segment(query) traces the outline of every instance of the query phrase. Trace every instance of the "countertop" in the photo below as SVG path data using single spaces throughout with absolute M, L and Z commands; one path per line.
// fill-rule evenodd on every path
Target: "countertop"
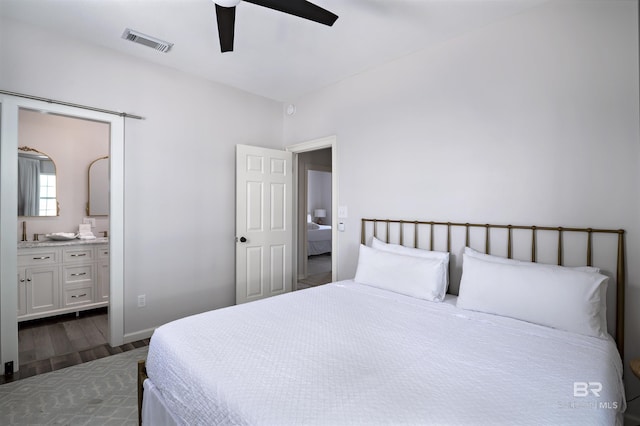
M 82 240 L 78 239 L 59 241 L 55 240 L 45 239 L 41 241 L 20 241 L 17 243 L 18 249 L 32 248 L 49 247 L 71 246 L 80 245 L 103 244 L 110 242 L 108 237 L 97 237 L 96 239 L 86 240 Z

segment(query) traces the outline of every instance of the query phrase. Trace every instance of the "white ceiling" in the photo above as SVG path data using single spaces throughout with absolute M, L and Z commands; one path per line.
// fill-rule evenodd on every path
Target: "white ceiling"
M 222 54 L 219 47 L 214 5 L 211 0 L 0 0 L 0 15 L 60 33 L 156 63 L 164 65 L 276 100 L 287 101 L 400 57 L 424 49 L 541 3 L 547 0 L 316 0 L 312 2 L 337 14 L 339 18 L 332 28 L 245 2 L 237 6 L 234 51 Z M 173 49 L 167 54 L 122 39 L 121 35 L 126 27 L 174 43 Z

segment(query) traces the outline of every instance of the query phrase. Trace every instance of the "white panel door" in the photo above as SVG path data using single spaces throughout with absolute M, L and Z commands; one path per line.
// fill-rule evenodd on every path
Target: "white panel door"
M 292 197 L 293 175 L 292 152 L 283 151 L 243 145 L 237 145 L 236 154 L 236 304 L 243 303 L 291 291 L 292 287 L 293 208 Z

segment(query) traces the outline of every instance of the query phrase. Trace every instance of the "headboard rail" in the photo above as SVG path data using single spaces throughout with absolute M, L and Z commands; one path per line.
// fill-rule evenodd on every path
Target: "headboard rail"
M 530 231 L 531 244 L 530 251 L 530 259 L 533 263 L 538 261 L 539 234 L 543 231 L 557 233 L 556 254 L 558 265 L 564 265 L 564 261 L 566 246 L 564 242 L 567 233 L 578 233 L 586 236 L 585 266 L 593 266 L 593 234 L 617 234 L 615 278 L 616 288 L 616 315 L 615 338 L 620 356 L 623 357 L 624 351 L 625 287 L 626 283 L 624 229 L 612 229 L 525 225 L 510 225 L 450 222 L 388 219 L 371 219 L 363 218 L 361 226 L 361 244 L 366 244 L 369 235 L 381 239 L 389 243 L 393 225 L 397 227 L 397 242 L 401 245 L 406 245 L 407 240 L 405 228 L 412 232 L 413 247 L 418 247 L 420 239 L 421 230 L 427 227 L 429 234 L 428 250 L 434 250 L 435 245 L 434 238 L 436 228 L 445 228 L 446 234 L 446 251 L 452 252 L 452 229 L 464 227 L 465 237 L 465 246 L 470 246 L 472 229 L 484 229 L 484 253 L 491 253 L 491 231 L 495 229 L 506 230 L 506 256 L 512 259 L 514 251 L 514 230 L 523 231 Z

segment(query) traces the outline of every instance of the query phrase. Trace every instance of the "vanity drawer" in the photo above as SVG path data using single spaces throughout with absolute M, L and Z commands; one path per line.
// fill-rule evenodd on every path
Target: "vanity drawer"
M 110 250 L 108 245 L 104 245 L 106 246 L 100 246 L 96 247 L 97 254 L 98 260 L 110 259 L 109 258 L 109 254 Z
M 65 289 L 64 294 L 64 306 L 68 307 L 69 306 L 79 305 L 86 304 L 93 302 L 93 286 L 85 286 L 83 287 L 73 288 L 69 289 Z
M 63 271 L 64 281 L 65 284 L 72 283 L 76 283 L 86 281 L 92 281 L 94 272 L 94 265 L 90 264 L 89 265 L 67 266 L 63 267 Z
M 26 266 L 49 265 L 58 263 L 59 252 L 54 249 L 52 250 L 44 250 L 35 252 L 20 254 L 18 256 L 18 266 Z
M 86 247 L 82 248 L 65 248 L 63 251 L 63 263 L 78 262 L 91 262 L 94 257 L 94 252 L 92 247 Z

